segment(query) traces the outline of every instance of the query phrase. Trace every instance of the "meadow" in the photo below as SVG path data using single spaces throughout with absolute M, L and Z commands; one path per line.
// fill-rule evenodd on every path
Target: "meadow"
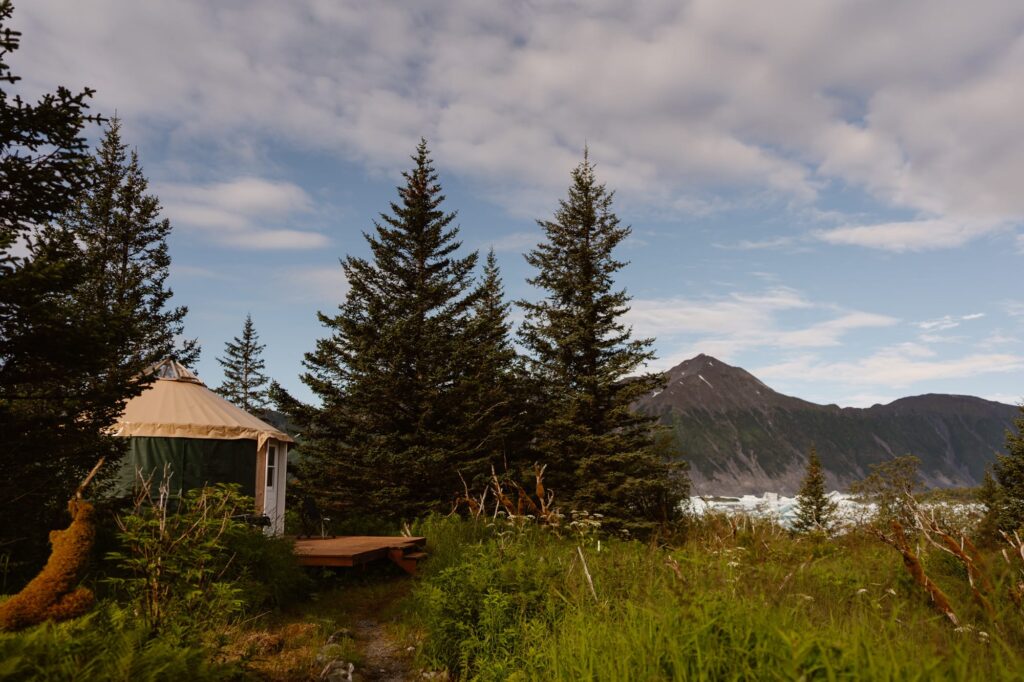
M 409 618 L 421 626 L 426 638 L 420 654 L 425 667 L 449 669 L 463 679 L 637 680 L 854 679 L 889 680 L 988 680 L 1017 678 L 1023 662 L 1020 607 L 1009 596 L 1021 580 L 1020 559 L 993 547 L 983 552 L 986 575 L 992 577 L 991 612 L 977 603 L 962 563 L 936 548 L 922 549 L 920 559 L 928 576 L 940 586 L 957 612 L 960 625 L 954 626 L 904 568 L 901 555 L 862 529 L 832 539 L 792 535 L 770 521 L 710 514 L 694 522 L 678 536 L 651 543 L 559 535 L 544 527 L 449 519 L 430 519 L 417 530 L 431 537 L 435 557 L 409 600 Z
M 387 567 L 356 573 L 324 571 L 305 575 L 287 565 L 278 545 L 237 529 L 205 547 L 208 570 L 200 576 L 182 569 L 167 595 L 164 619 L 158 628 L 146 628 L 143 587 L 132 582 L 124 554 L 108 553 L 91 580 L 103 596 L 97 609 L 81 619 L 0 635 L 1 673 L 8 679 L 82 679 L 161 679 L 185 674 L 199 679 L 317 679 L 328 657 L 351 662 L 360 674 L 369 648 L 389 641 L 399 676 L 362 679 L 406 679 L 402 675 L 469 680 L 992 680 L 1017 678 L 1024 662 L 1020 589 L 1024 556 L 1003 539 L 977 549 L 973 568 L 916 533 L 907 536 L 925 574 L 941 591 L 958 620 L 955 625 L 908 570 L 900 553 L 880 540 L 870 522 L 836 536 L 793 534 L 771 519 L 716 513 L 688 517 L 663 535 L 643 541 L 609 536 L 591 515 L 536 517 L 502 512 L 426 517 L 405 530 L 428 538 L 431 557 L 412 581 Z M 293 579 L 288 591 L 272 594 L 258 571 L 232 565 L 237 558 Z M 371 638 L 356 627 L 366 618 L 379 619 Z M 207 581 L 200 595 L 188 584 L 192 577 Z M 944 519 L 949 527 L 973 519 Z

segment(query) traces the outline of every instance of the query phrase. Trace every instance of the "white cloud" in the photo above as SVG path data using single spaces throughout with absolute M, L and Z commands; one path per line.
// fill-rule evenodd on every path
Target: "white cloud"
M 487 244 L 483 245 L 483 248 L 492 248 L 497 252 L 524 252 L 534 247 L 542 241 L 543 237 L 539 232 L 516 232 L 504 235 Z
M 509 199 L 562 189 L 587 140 L 605 180 L 628 196 L 677 211 L 719 205 L 723 191 L 732 196 L 764 193 L 799 207 L 815 202 L 823 185 L 834 182 L 864 190 L 884 205 L 924 216 L 921 220 L 854 225 L 817 234 L 827 242 L 903 251 L 953 247 L 1024 218 L 1024 147 L 1019 134 L 1024 98 L 1019 82 L 1024 63 L 1024 5 L 1014 0 L 911 0 L 899 3 L 787 0 L 756 7 L 740 0 L 653 1 L 622 5 L 607 2 L 513 3 L 442 2 L 345 4 L 320 0 L 292 3 L 258 0 L 242 3 L 141 3 L 117 0 L 72 4 L 59 0 L 37 0 L 18 6 L 15 23 L 26 34 L 15 64 L 27 65 L 25 90 L 79 82 L 96 88 L 99 109 L 120 112 L 137 131 L 156 131 L 173 146 L 216 148 L 226 155 L 251 158 L 253 139 L 275 140 L 302 149 L 333 152 L 388 173 L 404 166 L 418 136 L 427 135 L 443 165 Z
M 942 331 L 958 327 L 961 323 L 950 315 L 946 315 L 940 318 L 917 323 L 917 326 L 922 329 L 928 331 Z
M 932 349 L 911 343 L 905 343 L 881 349 L 865 358 L 848 361 L 825 361 L 813 355 L 805 355 L 752 370 L 754 374 L 765 380 L 776 379 L 837 382 L 849 385 L 872 385 L 900 389 L 916 383 L 944 379 L 964 379 L 983 373 L 1002 373 L 1024 369 L 1024 357 L 1005 353 L 973 354 L 957 358 L 938 358 Z
M 329 243 L 329 239 L 319 232 L 283 227 L 279 224 L 289 222 L 298 214 L 309 213 L 312 209 L 312 201 L 303 189 L 291 183 L 251 177 L 243 177 L 232 181 L 207 184 L 164 184 L 157 188 L 166 213 L 173 223 L 190 230 L 211 241 L 242 249 L 267 250 L 298 250 L 319 248 Z
M 820 240 L 834 244 L 849 245 L 899 252 L 932 250 L 960 246 L 977 237 L 999 227 L 985 224 L 967 225 L 943 219 L 880 223 L 871 225 L 850 226 L 818 231 L 814 234 Z
M 918 337 L 925 342 L 949 342 L 962 341 L 965 337 L 953 336 L 944 336 L 938 333 L 960 327 L 962 322 L 978 320 L 985 317 L 985 313 L 974 313 L 966 315 L 956 316 L 947 314 L 941 317 L 915 323 L 917 327 L 925 332 Z
M 790 247 L 796 242 L 795 238 L 786 236 L 759 240 L 741 240 L 733 244 L 723 244 L 717 243 L 713 245 L 717 248 L 732 250 L 769 250 Z
M 1024 403 L 1024 392 L 1018 394 L 1012 393 L 994 393 L 981 396 L 985 399 L 1006 404 L 1019 406 Z
M 1019 338 L 1005 334 L 997 330 L 977 344 L 979 348 L 988 349 L 1006 345 L 1009 344 L 1017 344 L 1021 342 Z
M 889 394 L 865 393 L 856 393 L 850 395 L 844 396 L 835 403 L 842 407 L 855 407 L 864 408 L 871 407 L 878 404 L 884 405 L 892 402 L 900 397 Z
M 278 285 L 278 290 L 285 293 L 285 299 L 294 302 L 305 301 L 312 301 L 326 310 L 333 309 L 343 302 L 349 289 L 349 284 L 340 263 L 332 266 L 286 267 L 275 271 L 274 278 Z
M 666 369 L 700 352 L 711 354 L 728 360 L 741 351 L 755 349 L 825 348 L 837 346 L 848 333 L 859 329 L 889 327 L 897 324 L 899 320 L 889 316 L 859 311 L 837 311 L 834 306 L 815 303 L 793 289 L 780 287 L 757 293 L 734 293 L 722 298 L 690 299 L 683 298 L 634 300 L 626 318 L 638 336 L 657 336 L 660 348 L 676 347 L 651 365 L 657 369 Z M 820 316 L 828 315 L 827 319 L 802 325 L 786 324 L 780 319 L 783 314 L 795 312 Z

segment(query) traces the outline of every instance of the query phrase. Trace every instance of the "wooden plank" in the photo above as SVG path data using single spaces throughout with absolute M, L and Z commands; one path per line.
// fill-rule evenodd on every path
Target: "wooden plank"
M 351 567 L 355 565 L 351 559 L 347 557 L 299 557 L 298 564 L 306 566 L 324 566 L 347 567 Z
M 300 538 L 294 540 L 294 550 L 299 559 L 300 564 L 312 566 L 355 566 L 390 557 L 394 560 L 409 550 L 421 549 L 427 538 L 421 537 L 370 536 L 343 536 L 328 538 Z

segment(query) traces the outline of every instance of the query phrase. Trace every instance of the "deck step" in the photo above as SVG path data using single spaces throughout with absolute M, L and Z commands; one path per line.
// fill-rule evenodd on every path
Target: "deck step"
M 423 551 L 413 552 L 404 554 L 403 559 L 418 561 L 426 558 L 430 555 L 428 553 Z

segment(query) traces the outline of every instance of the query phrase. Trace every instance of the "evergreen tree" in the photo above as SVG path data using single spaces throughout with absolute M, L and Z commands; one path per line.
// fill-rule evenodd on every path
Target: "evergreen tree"
M 82 476 L 102 455 L 108 459 L 107 473 L 113 473 L 127 441 L 108 435 L 126 400 L 140 393 L 152 379 L 144 370 L 174 351 L 186 310 L 168 307 L 171 291 L 165 286 L 170 262 L 165 241 L 171 226 L 159 217 L 159 200 L 146 193 L 147 184 L 134 154 L 128 155 L 116 120 L 111 123 L 90 166 L 94 170 L 87 189 L 66 213 L 28 237 L 28 256 L 16 265 L 13 276 L 23 284 L 15 324 L 8 328 L 8 347 L 14 351 L 4 366 L 3 447 L 13 458 L 0 488 L 0 506 L 34 510 L 33 520 L 59 525 L 64 504 Z M 186 345 L 184 357 L 189 360 L 199 351 L 194 343 Z M 19 537 L 27 542 L 42 537 L 32 532 Z
M 526 255 L 527 262 L 539 271 L 528 282 L 547 293 L 540 302 L 520 301 L 527 315 L 520 331 L 522 344 L 531 351 L 530 370 L 541 393 L 541 422 L 533 438 L 537 457 L 548 465 L 547 484 L 578 508 L 605 515 L 610 525 L 635 530 L 646 530 L 675 516 L 686 484 L 682 471 L 671 465 L 654 451 L 655 419 L 632 412 L 630 406 L 638 397 L 665 385 L 662 374 L 629 375 L 653 358 L 651 339 L 632 339 L 632 331 L 621 322 L 629 300 L 625 290 L 615 290 L 613 276 L 627 264 L 614 258 L 613 251 L 631 232 L 612 211 L 613 194 L 597 181 L 587 154 L 572 174 L 572 185 L 551 221 L 540 221 L 546 240 Z
M 838 504 L 828 498 L 826 493 L 824 473 L 816 448 L 812 446 L 809 455 L 806 473 L 797 497 L 796 518 L 792 527 L 797 533 L 816 532 L 831 533 L 834 524 Z
M 196 340 L 179 340 L 183 334 L 187 308 L 183 306 L 170 307 L 173 292 L 167 285 L 170 263 L 167 240 L 172 230 L 169 220 L 160 218 L 161 207 L 157 196 L 147 193 L 148 183 L 135 152 L 122 141 L 120 120 L 115 118 L 110 121 L 95 157 L 94 184 L 59 222 L 59 229 L 80 244 L 80 260 L 85 263 L 88 275 L 76 296 L 78 305 L 91 307 L 98 323 L 109 331 L 106 381 L 113 386 L 126 386 L 131 395 L 139 393 L 136 384 L 150 382 L 142 373 L 147 368 L 171 355 L 189 367 L 198 359 L 199 349 Z
M 326 508 L 345 513 L 365 513 L 394 518 L 440 509 L 461 486 L 457 474 L 478 457 L 464 431 L 460 398 L 465 395 L 470 342 L 465 331 L 480 295 L 473 288 L 472 273 L 477 261 L 476 252 L 461 258 L 455 216 L 440 209 L 444 199 L 425 141 L 420 141 L 411 170 L 403 174 L 405 185 L 398 188 L 399 199 L 366 236 L 372 258 L 347 257 L 342 263 L 350 289 L 336 316 L 318 315 L 331 335 L 318 341 L 315 350 L 305 356 L 303 380 L 320 400 L 321 408 L 296 408 L 294 401 L 281 400 L 283 406 L 291 405 L 291 416 L 304 428 L 302 481 Z
M 1018 531 L 1024 527 L 1024 405 L 1020 405 L 1020 415 L 1014 422 L 1016 433 L 1009 429 L 1006 434 L 1006 455 L 997 455 L 991 471 L 986 473 L 986 479 L 982 489 L 982 499 L 987 509 L 986 527 L 1009 532 Z
M 8 268 L 12 265 L 9 250 L 19 236 L 46 222 L 69 207 L 80 192 L 88 186 L 91 160 L 83 130 L 86 124 L 101 119 L 87 114 L 88 101 L 95 92 L 87 87 L 75 94 L 63 87 L 44 95 L 34 104 L 27 103 L 18 95 L 11 96 L 5 84 L 15 84 L 21 78 L 12 72 L 6 58 L 20 47 L 20 33 L 7 25 L 13 13 L 13 4 L 8 0 L 0 0 L 0 267 Z
M 516 466 L 526 437 L 522 388 L 522 367 L 510 338 L 511 324 L 508 319 L 510 304 L 505 301 L 503 283 L 495 254 L 492 248 L 486 258 L 477 300 L 467 327 L 466 381 L 462 400 L 465 435 L 470 447 L 463 475 L 478 486 L 493 468 L 501 473 Z
M 103 452 L 83 453 L 74 446 L 73 436 L 92 429 L 89 399 L 74 399 L 74 391 L 92 367 L 79 362 L 91 347 L 90 338 L 72 325 L 65 313 L 70 291 L 80 279 L 80 265 L 49 260 L 34 264 L 13 252 L 16 244 L 72 205 L 78 194 L 89 185 L 91 160 L 84 133 L 85 124 L 98 119 L 87 114 L 88 100 L 94 92 L 87 88 L 75 94 L 62 86 L 29 104 L 7 87 L 19 81 L 8 62 L 9 56 L 19 48 L 21 33 L 8 27 L 14 6 L 7 0 L 0 0 L 0 465 L 5 473 L 0 479 L 0 552 L 13 557 L 7 587 L 14 588 L 21 577 L 33 574 L 47 552 L 47 530 L 67 524 L 65 504 L 76 483 Z
M 261 356 L 266 346 L 258 343 L 258 337 L 250 315 L 247 315 L 243 328 L 242 335 L 225 344 L 225 356 L 217 359 L 224 369 L 224 381 L 215 391 L 237 406 L 251 413 L 265 409 L 268 405 L 268 378 L 264 373 L 265 363 Z

